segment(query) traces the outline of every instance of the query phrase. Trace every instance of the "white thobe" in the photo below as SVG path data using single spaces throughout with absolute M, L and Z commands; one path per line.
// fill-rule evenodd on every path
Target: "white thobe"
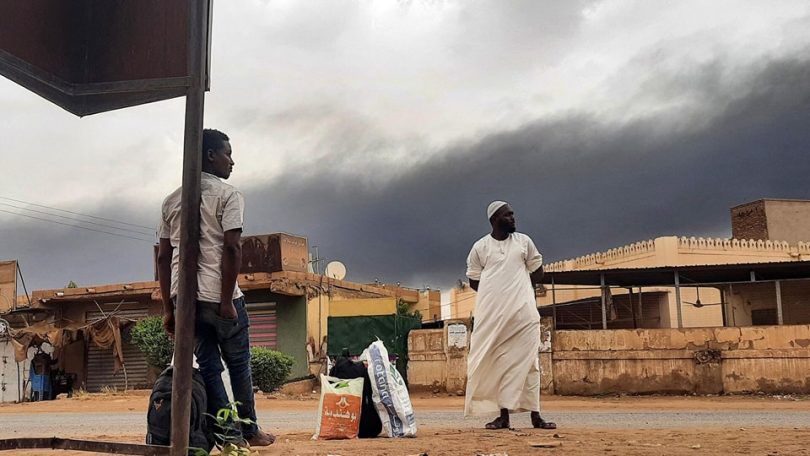
M 520 233 L 512 233 L 506 240 L 498 241 L 488 234 L 474 244 L 467 261 L 467 276 L 471 279 L 480 281 L 474 311 L 474 327 L 471 337 L 468 361 L 465 415 L 479 415 L 497 412 L 503 408 L 516 412 L 525 411 L 539 411 L 540 375 L 538 352 L 540 343 L 539 332 L 540 317 L 536 307 L 535 295 L 529 275 L 542 265 L 542 256 L 528 236 Z

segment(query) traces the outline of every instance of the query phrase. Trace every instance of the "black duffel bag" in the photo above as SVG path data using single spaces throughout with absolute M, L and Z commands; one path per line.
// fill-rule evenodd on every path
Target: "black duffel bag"
M 345 357 L 338 357 L 329 374 L 330 376 L 342 379 L 364 378 L 362 405 L 358 437 L 361 438 L 373 438 L 378 437 L 382 430 L 382 423 L 373 402 L 371 382 L 366 368 L 363 363 L 356 363 Z

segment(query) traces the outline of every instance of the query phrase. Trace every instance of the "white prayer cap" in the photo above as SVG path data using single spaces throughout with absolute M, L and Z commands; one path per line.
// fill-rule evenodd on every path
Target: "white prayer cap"
M 509 204 L 503 201 L 492 201 L 494 202 L 490 203 L 487 209 L 487 219 L 491 219 L 494 214 L 502 207 Z

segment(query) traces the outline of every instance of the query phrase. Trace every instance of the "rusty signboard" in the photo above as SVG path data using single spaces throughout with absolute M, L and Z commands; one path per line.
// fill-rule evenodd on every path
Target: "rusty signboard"
M 242 264 L 241 273 L 288 271 L 301 272 L 308 272 L 308 243 L 305 237 L 291 235 L 282 233 L 244 237 L 242 245 Z
M 82 116 L 186 95 L 190 77 L 187 64 L 189 44 L 189 0 L 0 0 L 0 74 L 76 115 Z
M 240 269 L 240 273 L 253 273 L 262 272 L 269 273 L 282 271 L 301 272 L 308 272 L 309 262 L 309 256 L 308 242 L 306 237 L 281 233 L 245 236 L 242 239 L 242 263 Z M 159 245 L 155 243 L 153 250 L 154 280 L 158 281 L 158 265 L 157 260 Z
M 17 262 L 13 260 L 11 261 L 0 261 L 0 313 L 8 312 L 16 307 L 16 290 Z

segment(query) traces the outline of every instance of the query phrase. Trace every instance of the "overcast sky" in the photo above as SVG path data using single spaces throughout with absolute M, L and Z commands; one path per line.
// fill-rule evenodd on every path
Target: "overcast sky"
M 231 137 L 236 165 L 230 182 L 242 190 L 247 199 L 246 234 L 286 231 L 306 235 L 324 257 L 345 262 L 350 280 L 391 282 L 447 289 L 464 276 L 464 261 L 472 243 L 487 232 L 486 205 L 495 198 L 512 202 L 520 230 L 532 236 L 548 262 L 664 235 L 730 236 L 729 207 L 761 197 L 810 198 L 810 1 L 511 1 L 503 0 L 317 1 L 230 0 L 216 2 L 214 15 L 212 89 L 206 99 L 206 126 L 223 130 Z M 179 99 L 79 119 L 5 79 L 0 79 L 1 133 L 4 147 L 0 196 L 148 227 L 114 230 L 113 222 L 96 219 L 84 227 L 140 238 L 135 240 L 23 217 L 20 213 L 73 225 L 69 212 L 59 218 L 21 209 L 50 210 L 0 198 L 0 259 L 18 259 L 29 289 L 63 287 L 70 279 L 82 285 L 148 280 L 152 277 L 152 244 L 162 198 L 180 184 L 184 101 Z

